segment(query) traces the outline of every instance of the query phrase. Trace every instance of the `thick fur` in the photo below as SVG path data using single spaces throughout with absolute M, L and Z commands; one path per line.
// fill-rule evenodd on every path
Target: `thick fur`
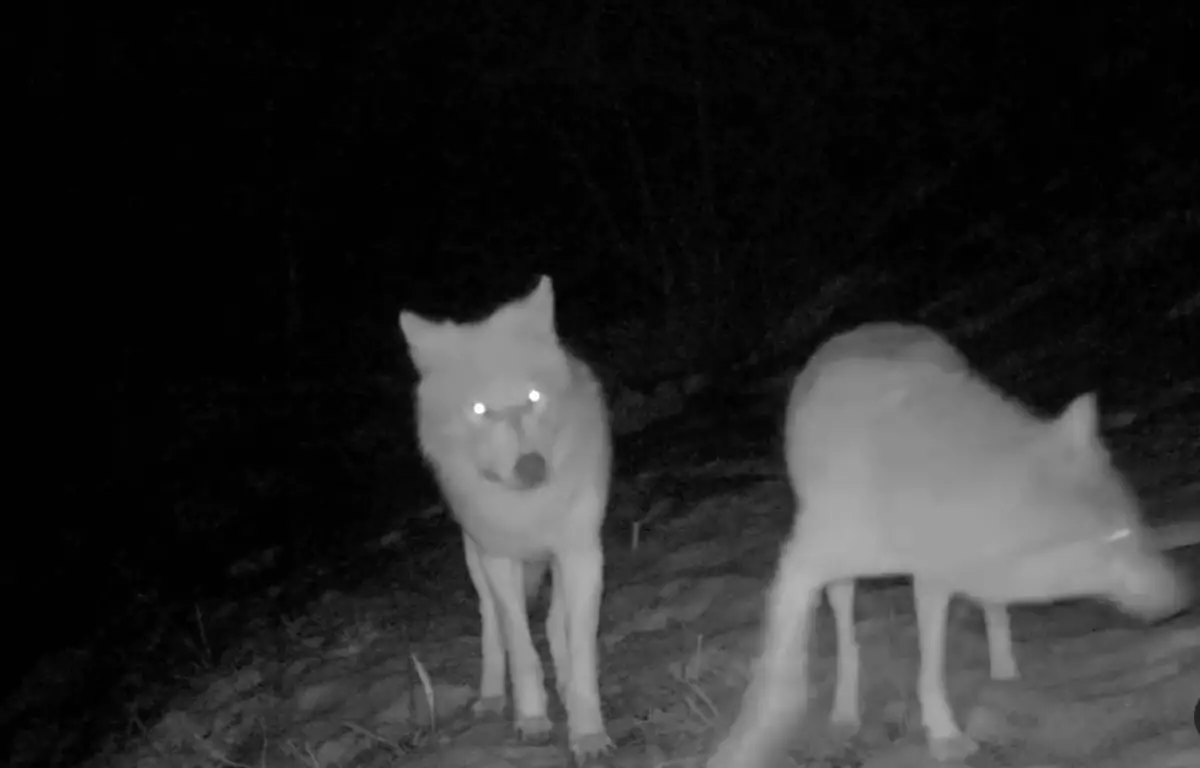
M 567 712 L 570 746 L 577 761 L 600 755 L 611 748 L 602 718 L 598 684 L 597 643 L 603 564 L 600 530 L 607 501 L 611 461 L 610 433 L 602 389 L 586 365 L 563 349 L 555 330 L 552 281 L 544 276 L 533 292 L 496 310 L 491 316 L 474 324 L 435 323 L 409 312 L 401 312 L 400 325 L 421 378 L 416 393 L 419 444 L 462 531 L 466 562 L 480 601 L 483 662 L 477 712 L 501 711 L 506 703 L 506 665 L 511 671 L 516 727 L 524 738 L 542 740 L 550 731 L 543 670 L 532 640 L 526 606 L 548 565 L 552 573 L 552 596 L 546 629 L 560 697 Z
M 954 593 L 968 596 L 984 604 L 994 677 L 1016 675 L 1005 604 L 1090 596 L 1106 597 L 1130 613 L 1152 620 L 1182 609 L 1188 598 L 1183 583 L 1145 533 L 1135 498 L 1112 465 L 1099 437 L 1094 396 L 1081 395 L 1057 419 L 1041 420 L 973 373 L 961 355 L 934 331 L 918 326 L 872 323 L 831 339 L 816 352 L 795 382 L 786 414 L 786 460 L 799 511 L 794 530 L 784 549 L 767 601 L 762 654 L 733 729 L 708 764 L 712 768 L 766 768 L 783 752 L 808 700 L 807 657 L 811 621 L 823 586 L 835 612 L 839 658 L 833 720 L 843 726 L 858 726 L 858 651 L 853 635 L 853 582 L 856 578 L 898 574 L 913 575 L 921 655 L 918 694 L 931 753 L 939 760 L 962 759 L 978 747 L 958 729 L 947 699 L 943 674 L 947 608 Z

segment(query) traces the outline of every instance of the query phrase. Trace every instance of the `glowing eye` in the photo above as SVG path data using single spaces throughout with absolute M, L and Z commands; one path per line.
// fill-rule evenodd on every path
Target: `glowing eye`
M 529 402 L 534 403 L 540 402 L 542 398 L 542 394 L 538 390 L 534 389 L 529 391 L 528 396 Z
M 487 408 L 485 404 L 481 402 L 477 402 L 472 405 L 471 411 L 475 415 L 481 417 L 485 415 L 487 411 Z

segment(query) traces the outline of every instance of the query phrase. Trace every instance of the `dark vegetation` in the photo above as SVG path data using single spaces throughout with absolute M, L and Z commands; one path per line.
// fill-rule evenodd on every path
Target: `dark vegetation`
M 291 615 L 324 589 L 348 587 L 382 560 L 362 554 L 361 542 L 396 527 L 423 526 L 417 541 L 441 540 L 447 524 L 409 518 L 436 498 L 414 453 L 409 410 L 411 371 L 395 323 L 399 307 L 468 318 L 530 287 L 539 272 L 554 275 L 564 334 L 594 359 L 615 398 L 700 372 L 719 390 L 733 369 L 750 378 L 797 366 L 824 332 L 863 320 L 907 316 L 948 327 L 1005 307 L 1028 286 L 1051 285 L 1057 298 L 977 339 L 967 350 L 983 364 L 1084 328 L 1113 346 L 1200 292 L 1196 74 L 1185 65 L 1199 33 L 1193 4 L 1089 3 L 1053 11 L 1045 3 L 909 4 L 870 2 L 772 4 L 724 2 L 509 4 L 345 2 L 320 14 L 286 3 L 225 10 L 169 5 L 151 11 L 60 5 L 37 34 L 31 61 L 46 225 L 32 242 L 47 270 L 41 454 L 54 469 L 46 495 L 15 513 L 6 574 L 12 640 L 4 681 L 14 687 L 40 661 L 62 671 L 58 705 L 103 712 L 98 731 L 154 711 L 134 693 L 217 660 L 248 609 Z M 1165 339 L 1160 353 L 1133 374 L 1149 384 L 1196 349 L 1194 339 Z M 228 602 L 243 608 L 210 619 L 201 644 L 194 619 Z M 1074 372 L 1083 380 L 1110 372 L 1091 354 Z M 4 726 L 19 728 L 49 711 L 19 714 Z M 249 558 L 251 575 L 231 576 L 231 566 Z M 1056 407 L 1074 384 L 1043 397 Z

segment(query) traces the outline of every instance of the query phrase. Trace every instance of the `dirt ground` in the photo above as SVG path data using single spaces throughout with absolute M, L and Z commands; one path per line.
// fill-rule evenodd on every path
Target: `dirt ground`
M 93 765 L 359 766 L 534 767 L 567 765 L 565 733 L 558 731 L 550 744 L 520 744 L 504 720 L 476 720 L 469 712 L 479 665 L 476 600 L 463 570 L 452 550 L 424 556 L 450 575 L 437 593 L 408 591 L 414 564 L 398 552 L 393 568 L 353 594 L 329 593 L 307 614 L 249 644 L 238 662 L 213 671 L 160 722 L 146 732 L 140 751 Z M 610 766 L 701 766 L 736 714 L 756 647 L 763 593 L 792 514 L 790 492 L 771 460 L 695 462 L 685 465 L 663 465 L 618 488 L 608 526 L 607 589 L 601 631 L 601 683 L 610 734 L 617 745 Z M 980 612 L 969 602 L 957 600 L 951 614 L 946 678 L 960 723 L 983 747 L 964 764 L 973 767 L 1181 768 L 1200 765 L 1200 741 L 1191 718 L 1200 690 L 1200 613 L 1195 611 L 1155 627 L 1142 626 L 1100 603 L 1084 601 L 1012 609 L 1019 681 L 988 681 L 988 659 Z M 807 721 L 799 725 L 789 764 L 811 768 L 935 766 L 925 749 L 915 697 L 918 656 L 910 587 L 901 580 L 866 582 L 857 599 L 858 637 L 862 650 L 863 730 L 849 738 L 830 731 L 826 722 L 833 681 L 833 626 L 827 606 L 822 606 L 813 653 L 814 698 Z M 1151 505 L 1156 519 L 1186 519 L 1200 505 L 1200 485 L 1159 488 Z M 1198 547 L 1175 551 L 1195 579 Z M 545 657 L 541 605 L 533 615 Z

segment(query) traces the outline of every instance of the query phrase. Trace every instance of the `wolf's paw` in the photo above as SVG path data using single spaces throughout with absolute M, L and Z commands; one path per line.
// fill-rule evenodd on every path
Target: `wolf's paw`
M 961 761 L 978 751 L 978 744 L 972 739 L 962 734 L 956 734 L 951 736 L 935 738 L 931 737 L 928 740 L 928 749 L 933 758 L 940 762 L 950 762 Z
M 847 712 L 834 711 L 830 716 L 829 733 L 835 739 L 847 740 L 857 735 L 861 729 L 861 720 L 859 714 L 853 711 Z
M 742 742 L 732 738 L 728 738 L 720 744 L 718 750 L 705 762 L 705 768 L 743 768 L 747 766 L 757 766 L 763 764 L 764 760 L 762 756 Z
M 506 704 L 506 697 L 502 695 L 494 696 L 482 697 L 476 700 L 472 706 L 473 714 L 477 717 L 488 717 L 503 716 Z
M 570 736 L 570 749 L 576 768 L 592 768 L 592 766 L 602 765 L 601 759 L 611 753 L 614 747 L 612 741 L 604 731 Z
M 1000 657 L 991 662 L 991 679 L 999 681 L 1015 680 L 1019 678 L 1019 672 L 1015 662 L 1011 657 L 1009 658 Z
M 550 739 L 552 728 L 552 723 L 546 715 L 519 718 L 514 726 L 521 741 L 532 744 L 546 744 Z

